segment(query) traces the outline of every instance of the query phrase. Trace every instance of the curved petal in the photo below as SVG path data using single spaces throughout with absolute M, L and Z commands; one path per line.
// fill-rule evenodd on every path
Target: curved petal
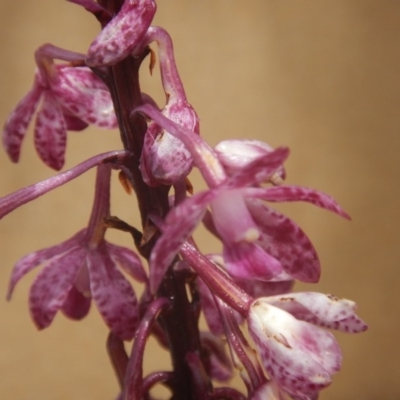
M 32 88 L 21 100 L 17 105 L 8 118 L 3 128 L 2 137 L 3 147 L 13 162 L 18 162 L 20 154 L 21 145 L 29 124 L 37 107 L 43 90 L 35 78 L 34 84 Z
M 291 293 L 285 296 L 277 296 L 266 298 L 265 301 L 290 313 L 298 319 L 320 326 L 350 333 L 358 333 L 366 330 L 367 326 L 356 314 L 356 305 L 353 301 L 345 299 L 340 299 L 332 295 L 326 295 L 321 293 L 305 292 L 299 293 Z
M 76 116 L 85 123 L 104 128 L 116 128 L 117 122 L 110 93 L 105 84 L 87 67 L 65 67 L 58 69 L 58 78 L 51 88 L 52 92 L 63 109 L 67 110 L 69 114 Z
M 246 194 L 246 196 L 265 200 L 273 202 L 300 201 L 304 201 L 333 212 L 347 219 L 350 219 L 350 217 L 331 196 L 313 189 L 299 186 L 282 185 L 277 187 L 259 188 L 249 188 L 243 189 Z
M 273 379 L 277 380 L 280 386 L 292 393 L 301 392 L 314 392 L 328 386 L 331 382 L 331 375 L 340 369 L 342 356 L 340 349 L 333 335 L 306 322 L 299 321 L 287 312 L 268 304 L 262 298 L 256 300 L 250 307 L 248 319 L 249 331 L 255 342 L 264 365 L 267 371 Z
M 74 320 L 80 320 L 84 318 L 88 313 L 90 309 L 91 301 L 91 297 L 87 297 L 75 288 L 75 286 L 72 286 L 61 308 L 64 315 Z
M 148 283 L 148 278 L 146 272 L 138 255 L 134 252 L 128 248 L 112 244 L 113 243 L 106 242 L 106 246 L 108 251 L 110 255 L 122 268 L 125 272 L 138 282 L 143 283 Z
M 123 340 L 129 340 L 133 338 L 136 329 L 138 325 L 139 310 L 135 292 L 130 284 L 118 269 L 104 248 L 100 248 L 95 251 L 90 251 L 87 255 L 87 265 L 89 270 L 90 280 L 90 287 L 93 299 L 99 311 L 110 330 Z
M 70 251 L 74 249 L 74 244 L 77 248 L 77 239 L 81 232 L 78 233 L 63 243 L 28 254 L 17 261 L 12 271 L 7 293 L 7 300 L 10 300 L 14 289 L 19 280 L 34 268 L 42 264 L 48 260 L 56 256 L 61 256 L 64 252 Z
M 81 248 L 76 248 L 67 253 L 50 261 L 37 276 L 31 287 L 29 299 L 30 310 L 33 320 L 38 328 L 42 329 L 50 325 L 56 313 L 62 306 L 74 284 L 75 279 L 84 261 L 86 251 Z
M 303 282 L 318 282 L 321 269 L 317 253 L 311 242 L 302 230 L 292 221 L 280 213 L 267 207 L 257 200 L 247 199 L 246 203 L 253 218 L 261 231 L 261 234 L 258 242 L 261 247 L 272 256 L 281 262 L 283 268 L 292 278 L 297 279 Z
M 203 217 L 205 209 L 212 199 L 216 197 L 218 193 L 215 191 L 206 191 L 186 199 L 173 209 L 169 213 L 166 218 L 164 226 L 162 228 L 163 233 L 156 243 L 151 254 L 150 261 L 150 287 L 152 292 L 155 293 L 162 279 L 171 263 L 182 245 L 191 234 Z
M 35 125 L 34 140 L 35 147 L 39 156 L 44 163 L 55 170 L 59 170 L 63 167 L 65 159 L 66 138 L 66 126 L 62 112 L 54 97 L 47 91 L 45 91 L 43 97 L 44 97 L 41 109 L 39 111 L 36 117 Z
M 230 274 L 239 278 L 261 280 L 269 281 L 279 276 L 282 272 L 282 265 L 278 260 L 263 250 L 260 246 L 255 243 L 240 242 L 230 245 L 224 244 L 223 255 L 226 267 Z
M 156 4 L 154 0 L 125 0 L 119 12 L 105 27 L 90 46 L 86 62 L 88 66 L 103 66 L 113 64 L 128 56 L 139 43 L 150 25 L 156 10 Z
M 288 156 L 289 154 L 289 149 L 285 147 L 281 147 L 268 154 L 261 158 L 259 158 L 245 166 L 239 170 L 229 178 L 227 185 L 233 188 L 240 188 L 255 185 L 269 180 L 277 171 L 282 170 L 282 165 Z

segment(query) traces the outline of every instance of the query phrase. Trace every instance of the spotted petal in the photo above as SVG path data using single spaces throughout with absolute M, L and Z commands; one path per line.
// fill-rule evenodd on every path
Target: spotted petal
M 256 344 L 264 366 L 269 375 L 278 382 L 281 387 L 293 393 L 300 392 L 310 393 L 321 389 L 331 384 L 331 376 L 340 369 L 342 356 L 339 346 L 332 334 L 306 322 L 300 321 L 290 314 L 267 303 L 264 299 L 260 297 L 250 307 L 248 321 L 250 333 Z
M 28 254 L 20 259 L 15 265 L 12 271 L 7 294 L 7 300 L 10 300 L 14 289 L 19 280 L 29 272 L 36 267 L 56 256 L 58 256 L 72 249 L 76 241 L 77 236 L 81 234 L 80 232 L 71 238 L 63 243 Z
M 340 299 L 332 295 L 327 295 L 319 293 L 306 292 L 300 293 L 293 293 L 282 296 L 277 296 L 266 298 L 265 301 L 290 313 L 300 320 L 306 321 L 316 325 L 349 333 L 358 333 L 366 330 L 367 326 L 356 314 L 356 304 L 352 301 L 345 299 Z
M 20 154 L 21 145 L 29 124 L 38 105 L 42 93 L 42 89 L 37 80 L 35 79 L 33 87 L 23 98 L 18 104 L 8 118 L 3 128 L 2 139 L 3 145 L 5 150 L 13 162 L 18 162 Z
M 42 107 L 41 108 L 37 115 L 35 124 L 34 141 L 35 147 L 39 156 L 44 163 L 55 170 L 60 170 L 64 164 L 65 159 L 66 139 L 66 126 L 61 109 L 57 103 L 55 97 L 49 92 L 44 92 Z
M 156 4 L 154 0 L 125 0 L 119 12 L 105 27 L 90 46 L 86 62 L 89 67 L 101 66 L 114 64 L 119 61 L 128 56 L 139 43 L 150 25 L 156 10 Z
M 249 188 L 243 189 L 244 193 L 249 197 L 257 198 L 273 202 L 298 201 L 304 201 L 333 212 L 347 219 L 350 219 L 349 215 L 346 213 L 332 197 L 324 193 L 308 188 L 297 186 L 282 185 L 277 187 L 259 188 Z
M 110 93 L 105 84 L 87 67 L 65 67 L 59 68 L 56 83 L 53 84 L 51 90 L 60 105 L 71 114 L 75 116 L 85 123 L 97 126 L 103 128 L 114 128 L 118 125 L 116 118 Z
M 87 255 L 87 262 L 90 278 L 90 287 L 93 299 L 106 323 L 113 332 L 120 338 L 124 340 L 128 340 L 132 339 L 138 324 L 138 306 L 136 296 L 130 284 L 118 270 L 115 264 L 104 249 L 100 248 L 92 252 Z
M 206 191 L 186 199 L 176 207 L 170 211 L 166 218 L 164 226 L 162 228 L 163 232 L 153 249 L 150 259 L 150 286 L 153 293 L 156 291 L 162 279 L 171 263 L 182 245 L 191 234 L 202 218 L 208 203 L 217 196 L 217 191 Z
M 295 279 L 305 282 L 318 282 L 321 269 L 317 253 L 311 242 L 302 230 L 292 221 L 282 214 L 266 206 L 257 200 L 247 199 L 246 203 L 251 214 L 261 232 L 258 242 L 261 247 L 273 257 L 280 261 L 285 272 Z
M 31 314 L 34 321 L 38 328 L 42 329 L 49 326 L 58 310 L 61 308 L 67 297 L 69 292 L 74 284 L 77 275 L 85 258 L 85 249 L 77 247 L 63 255 L 52 260 L 47 264 L 37 276 L 31 288 L 29 302 Z

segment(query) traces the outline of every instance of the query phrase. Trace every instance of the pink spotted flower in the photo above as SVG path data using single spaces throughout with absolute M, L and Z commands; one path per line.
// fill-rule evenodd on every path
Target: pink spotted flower
M 317 327 L 321 326 L 350 333 L 358 333 L 366 330 L 367 326 L 355 313 L 356 306 L 352 301 L 318 293 L 304 292 L 256 299 L 250 306 L 247 319 L 250 333 L 255 343 L 265 369 L 271 378 L 284 390 L 300 399 L 313 399 L 316 393 L 330 384 L 334 373 L 338 372 L 341 366 L 342 355 L 338 344 L 332 334 Z
M 29 305 L 32 318 L 38 328 L 42 329 L 50 325 L 59 309 L 68 317 L 78 320 L 87 316 L 92 298 L 111 331 L 123 340 L 131 340 L 138 325 L 138 305 L 135 293 L 131 285 L 119 270 L 121 269 L 131 277 L 136 280 L 143 283 L 147 282 L 147 276 L 139 258 L 134 252 L 129 249 L 109 243 L 104 237 L 105 232 L 104 217 L 109 216 L 109 192 L 111 165 L 103 164 L 98 167 L 95 199 L 91 217 L 87 228 L 80 231 L 71 238 L 60 244 L 28 254 L 17 262 L 12 272 L 7 297 L 10 299 L 16 285 L 22 277 L 40 264 L 44 267 L 37 276 L 30 290 Z
M 67 130 L 79 131 L 91 125 L 103 128 L 115 128 L 117 123 L 110 94 L 104 83 L 87 67 L 73 67 L 69 65 L 56 65 L 52 63 L 43 63 L 41 58 L 37 56 L 39 68 L 36 72 L 32 89 L 28 92 L 18 104 L 8 118 L 3 128 L 2 141 L 5 149 L 12 161 L 18 162 L 22 143 L 30 123 L 36 112 L 36 117 L 34 125 L 34 142 L 38 155 L 45 164 L 52 168 L 57 170 L 61 169 L 64 163 L 67 135 Z M 42 54 L 40 49 L 36 52 Z

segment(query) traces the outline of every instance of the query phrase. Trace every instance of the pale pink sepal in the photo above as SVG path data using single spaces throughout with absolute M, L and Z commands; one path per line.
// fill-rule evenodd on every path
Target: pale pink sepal
M 278 296 L 270 297 L 265 299 L 268 303 L 289 312 L 298 319 L 320 326 L 349 333 L 357 333 L 365 331 L 368 327 L 356 314 L 357 305 L 353 301 L 346 299 L 340 299 L 332 295 L 326 295 L 321 293 L 307 292 L 301 292 L 299 293 L 292 293 L 282 296 Z
M 292 393 L 301 392 L 308 393 L 317 391 L 326 387 L 331 383 L 332 375 L 340 369 L 342 357 L 340 348 L 332 334 L 317 327 L 307 322 L 300 321 L 287 312 L 269 304 L 267 300 L 261 298 L 254 301 L 250 307 L 248 318 L 249 331 L 256 345 L 264 366 L 271 378 L 276 380 L 282 388 Z

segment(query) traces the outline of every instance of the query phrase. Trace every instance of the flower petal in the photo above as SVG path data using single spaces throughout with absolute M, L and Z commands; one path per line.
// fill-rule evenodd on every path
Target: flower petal
M 75 288 L 75 286 L 72 286 L 61 308 L 64 315 L 74 320 L 80 320 L 84 318 L 88 313 L 90 309 L 91 301 L 91 297 L 87 297 Z
M 326 295 L 321 293 L 305 292 L 300 293 L 291 293 L 285 296 L 277 296 L 266 298 L 265 301 L 290 313 L 298 319 L 320 326 L 350 333 L 358 333 L 366 330 L 367 326 L 356 314 L 356 305 L 353 301 L 345 299 L 340 299 L 332 295 Z
M 125 272 L 138 282 L 143 283 L 148 283 L 148 278 L 146 272 L 138 255 L 134 252 L 128 248 L 112 244 L 113 243 L 106 242 L 106 246 L 108 251 L 110 255 L 122 268 Z
M 284 269 L 292 278 L 297 279 L 303 282 L 318 282 L 321 270 L 318 256 L 311 242 L 301 229 L 292 221 L 280 213 L 264 205 L 259 201 L 251 199 L 247 199 L 246 203 L 253 218 L 261 231 L 260 237 L 257 243 L 267 252 L 273 257 L 280 261 Z
M 227 183 L 229 187 L 236 188 L 241 188 L 265 182 L 271 179 L 274 174 L 282 170 L 282 166 L 289 154 L 289 149 L 285 147 L 281 147 L 268 154 L 261 158 L 259 158 L 240 169 L 230 177 Z
M 169 212 L 165 220 L 165 224 L 162 228 L 163 233 L 156 243 L 151 254 L 150 261 L 150 286 L 152 293 L 155 293 L 162 279 L 177 253 L 182 245 L 191 234 L 200 221 L 204 214 L 207 205 L 218 193 L 214 191 L 206 191 L 186 199 Z
M 342 358 L 340 349 L 333 335 L 306 322 L 299 321 L 287 312 L 268 304 L 262 298 L 256 300 L 250 307 L 248 320 L 250 333 L 255 342 L 264 365 L 271 378 L 277 380 L 280 385 L 292 393 L 297 391 L 307 393 L 319 390 L 329 385 L 331 381 L 331 375 L 339 370 Z
M 77 245 L 77 238 L 82 233 L 78 231 L 78 233 L 66 241 L 60 244 L 47 248 L 39 250 L 35 252 L 30 253 L 18 260 L 14 267 L 12 271 L 7 293 L 7 300 L 10 300 L 14 289 L 19 280 L 34 268 L 42 264 L 48 260 L 56 256 L 60 256 L 66 252 L 74 249 L 74 244 Z
M 66 126 L 62 112 L 54 97 L 47 90 L 42 97 L 44 97 L 42 106 L 36 117 L 35 125 L 34 140 L 35 147 L 39 156 L 44 163 L 55 170 L 59 170 L 64 166 L 65 157 L 64 159 L 66 144 Z
M 42 88 L 35 78 L 34 84 L 32 88 L 17 105 L 8 118 L 3 128 L 2 139 L 3 145 L 5 150 L 13 162 L 18 162 L 20 154 L 21 145 L 29 124 L 38 105 L 42 92 Z
M 52 92 L 61 106 L 71 114 L 77 117 L 85 123 L 104 128 L 117 128 L 117 122 L 110 93 L 105 84 L 87 67 L 64 67 L 58 69 L 58 75 L 56 83 L 52 85 Z
M 103 66 L 113 64 L 128 56 L 139 43 L 150 25 L 156 10 L 156 4 L 154 0 L 125 0 L 119 12 L 105 27 L 90 46 L 86 62 L 88 66 Z
M 224 244 L 223 255 L 227 270 L 235 277 L 249 279 L 270 281 L 280 275 L 282 271 L 282 265 L 278 260 L 263 250 L 260 246 L 255 243 L 240 242 L 230 245 Z
M 93 299 L 96 304 L 98 309 L 109 328 L 122 340 L 128 340 L 132 339 L 138 324 L 139 311 L 135 292 L 130 284 L 118 270 L 115 264 L 106 251 L 105 246 L 88 253 L 87 258 L 87 262 L 90 278 L 90 287 Z
M 62 306 L 67 297 L 69 292 L 74 284 L 75 279 L 85 259 L 85 250 L 81 248 L 75 248 L 65 254 L 50 261 L 37 276 L 31 287 L 29 301 L 30 311 L 37 328 L 42 329 L 50 325 L 56 313 Z
M 298 201 L 303 201 L 311 203 L 317 206 L 333 212 L 347 219 L 350 219 L 350 217 L 331 196 L 313 189 L 297 186 L 282 185 L 277 187 L 259 188 L 249 188 L 243 189 L 248 197 L 257 198 L 273 202 Z

